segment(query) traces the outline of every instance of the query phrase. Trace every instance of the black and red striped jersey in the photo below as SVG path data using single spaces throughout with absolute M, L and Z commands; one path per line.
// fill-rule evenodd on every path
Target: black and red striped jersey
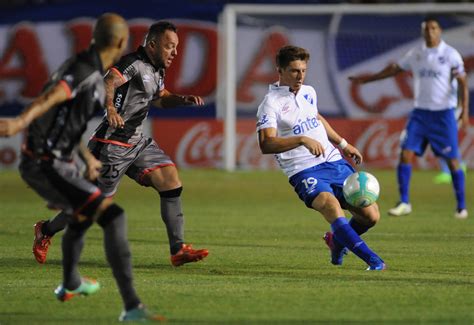
M 89 121 L 98 109 L 103 109 L 105 101 L 105 88 L 103 78 L 103 69 L 99 54 L 92 45 L 88 50 L 78 54 L 64 62 L 61 66 L 51 77 L 45 87 L 45 91 L 59 83 L 65 88 L 69 95 L 68 100 L 56 106 L 32 122 L 28 128 L 26 140 L 26 150 L 38 156 L 47 155 L 58 158 L 70 156 L 79 143 Z
M 118 63 L 111 69 L 118 73 L 123 79 L 125 83 L 116 89 L 114 96 L 114 106 L 123 119 L 125 124 L 123 128 L 114 128 L 110 126 L 105 115 L 93 136 L 94 140 L 135 145 L 143 136 L 143 122 L 147 118 L 151 101 L 156 99 L 159 92 L 164 89 L 164 80 L 165 70 L 157 67 L 153 64 L 147 55 L 144 48 L 141 45 L 136 51 L 127 55 L 122 57 Z

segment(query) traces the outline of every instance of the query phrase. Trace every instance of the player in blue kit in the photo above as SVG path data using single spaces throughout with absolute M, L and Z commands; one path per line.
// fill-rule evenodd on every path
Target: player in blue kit
M 345 179 L 354 172 L 352 166 L 344 159 L 333 144 L 337 144 L 345 155 L 352 158 L 359 164 L 363 159 L 359 151 L 340 136 L 318 112 L 316 92 L 313 87 L 303 84 L 310 55 L 305 49 L 293 46 L 287 46 L 280 49 L 276 57 L 276 63 L 279 75 L 279 81 L 271 85 L 268 93 L 258 108 L 257 119 L 258 142 L 262 153 L 274 155 L 284 173 L 289 177 L 289 181 L 300 198 L 308 207 L 320 212 L 331 225 L 332 232 L 326 233 L 325 240 L 331 251 L 331 262 L 336 265 L 342 264 L 344 255 L 350 250 L 368 264 L 368 270 L 385 270 L 384 261 L 366 245 L 366 243 L 359 237 L 375 224 L 381 218 L 377 204 L 362 208 L 356 208 L 348 205 L 342 194 L 342 186 Z M 353 215 L 349 223 L 345 218 L 343 209 L 349 209 Z
M 401 151 L 399 163 L 397 170 L 397 178 L 399 186 L 400 202 L 387 212 L 392 216 L 402 216 L 411 213 L 412 209 L 409 198 L 409 187 L 412 170 L 412 164 L 415 154 L 421 156 L 429 143 L 436 156 L 443 158 L 448 164 L 451 174 L 457 205 L 454 217 L 460 219 L 468 218 L 465 199 L 465 176 L 459 162 L 458 129 L 455 114 L 455 108 L 460 100 L 461 111 L 459 119 L 462 128 L 467 128 L 469 124 L 469 95 L 466 75 L 462 58 L 458 51 L 444 42 L 441 38 L 441 28 L 439 22 L 434 17 L 427 17 L 421 25 L 424 42 L 410 50 L 398 63 L 392 64 L 377 73 L 360 77 L 349 77 L 353 82 L 366 83 L 390 77 L 406 70 L 413 72 L 414 86 L 414 109 L 411 114 L 401 140 Z

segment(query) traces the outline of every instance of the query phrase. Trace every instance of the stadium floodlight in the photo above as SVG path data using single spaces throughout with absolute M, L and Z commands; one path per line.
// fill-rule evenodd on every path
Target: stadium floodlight
M 255 51 L 259 44 L 242 44 L 241 33 L 248 35 L 248 29 L 262 29 L 277 26 L 290 30 L 312 29 L 324 29 L 324 36 L 326 44 L 333 44 L 327 46 L 328 50 L 325 54 L 326 62 L 337 61 L 336 53 L 331 53 L 335 47 L 335 38 L 342 20 L 348 16 L 352 17 L 372 15 L 380 18 L 398 16 L 416 16 L 417 21 L 420 21 L 420 17 L 427 14 L 467 16 L 468 23 L 471 29 L 473 25 L 474 3 L 426 3 L 406 4 L 384 4 L 368 5 L 346 4 L 324 5 L 231 4 L 225 6 L 219 17 L 218 24 L 219 37 L 218 74 L 216 101 L 218 118 L 223 120 L 224 128 L 223 151 L 223 168 L 229 171 L 236 169 L 236 134 L 237 115 L 240 104 L 237 99 L 237 86 L 244 70 L 238 63 L 246 55 L 242 53 L 242 47 L 249 47 L 247 51 Z M 255 116 L 258 103 L 254 102 L 252 108 L 248 107 L 246 117 Z M 394 33 L 403 34 L 405 26 L 398 26 L 400 30 L 392 29 Z M 371 32 L 383 37 L 384 30 L 378 31 L 376 27 Z M 340 100 L 334 99 L 333 106 L 345 106 Z M 327 21 L 326 25 L 321 25 L 322 20 Z M 328 84 L 334 83 L 334 79 Z

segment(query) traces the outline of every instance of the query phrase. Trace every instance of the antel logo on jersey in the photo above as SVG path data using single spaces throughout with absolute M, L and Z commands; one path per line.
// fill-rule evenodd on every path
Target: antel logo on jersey
M 306 120 L 303 120 L 299 119 L 297 124 L 291 129 L 293 129 L 293 133 L 296 135 L 307 132 L 310 130 L 317 128 L 319 125 L 319 123 L 316 117 L 311 118 L 307 116 Z
M 437 78 L 442 74 L 438 71 L 436 71 L 431 69 L 427 69 L 423 68 L 424 69 L 420 69 L 418 73 L 419 73 L 420 78 Z

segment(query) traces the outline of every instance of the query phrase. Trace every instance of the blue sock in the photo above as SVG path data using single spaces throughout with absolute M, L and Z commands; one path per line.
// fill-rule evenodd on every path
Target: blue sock
M 355 219 L 356 218 L 352 217 L 349 222 L 349 224 L 359 236 L 363 234 L 368 231 L 371 227 L 364 225 L 355 220 Z
M 458 169 L 457 171 L 451 173 L 453 186 L 454 189 L 457 202 L 457 209 L 464 209 L 466 208 L 465 197 L 465 177 L 464 173 L 462 169 Z
M 401 202 L 408 203 L 409 203 L 409 187 L 412 169 L 412 168 L 411 164 L 408 164 L 400 163 L 397 168 L 397 177 L 398 181 L 400 198 Z
M 376 265 L 382 263 L 383 261 L 378 255 L 373 252 L 352 228 L 347 221 L 345 217 L 339 217 L 331 224 L 331 228 L 337 241 L 346 247 L 363 260 L 369 265 Z

